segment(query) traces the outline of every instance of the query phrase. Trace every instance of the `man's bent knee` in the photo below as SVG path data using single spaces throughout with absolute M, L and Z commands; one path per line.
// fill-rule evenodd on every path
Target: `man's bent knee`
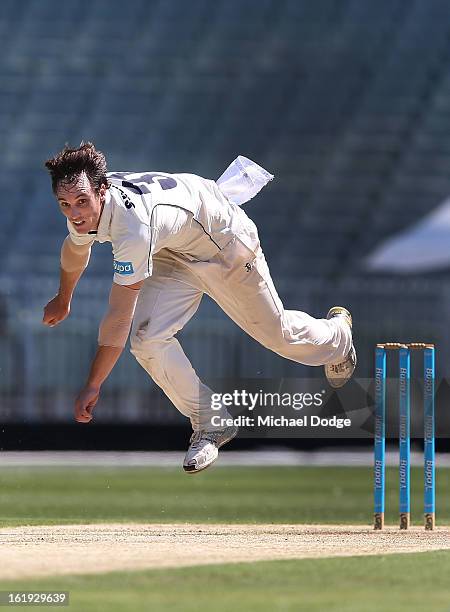
M 164 350 L 168 342 L 168 339 L 154 338 L 142 338 L 135 334 L 130 338 L 130 352 L 138 359 L 152 359 L 157 358 Z

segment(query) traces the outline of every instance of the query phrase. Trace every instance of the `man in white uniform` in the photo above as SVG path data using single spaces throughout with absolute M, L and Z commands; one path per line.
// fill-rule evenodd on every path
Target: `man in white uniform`
M 100 325 L 97 351 L 86 383 L 76 399 L 74 416 L 78 422 L 89 422 L 103 382 L 107 378 L 125 346 L 132 322 L 131 352 L 178 409 L 191 420 L 193 432 L 183 466 L 187 473 L 197 473 L 214 463 L 220 447 L 236 435 L 237 427 L 213 427 L 212 416 L 227 418 L 226 408 L 212 411 L 211 403 L 212 391 L 200 381 L 175 336 L 195 313 L 204 292 L 212 297 L 239 326 L 266 347 L 285 357 L 307 365 L 325 365 L 325 373 L 332 387 L 340 387 L 352 376 L 356 363 L 356 356 L 352 341 L 351 314 L 343 307 L 333 307 L 325 319 L 316 319 L 303 312 L 285 310 L 274 287 L 258 238 L 257 228 L 238 205 L 250 199 L 273 177 L 255 163 L 239 156 L 217 182 L 191 174 L 143 173 L 107 173 L 105 157 L 90 143 L 82 143 L 78 149 L 66 148 L 45 164 L 52 178 L 52 187 L 62 213 L 66 216 L 69 233 L 62 246 L 59 293 L 44 308 L 43 323 L 52 327 L 68 317 L 73 290 L 88 263 L 92 242 L 111 241 L 114 257 L 114 275 L 108 310 Z

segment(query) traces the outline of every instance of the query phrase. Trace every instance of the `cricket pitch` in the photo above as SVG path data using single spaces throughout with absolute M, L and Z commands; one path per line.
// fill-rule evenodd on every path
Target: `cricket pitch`
M 271 560 L 419 552 L 450 549 L 450 530 L 442 528 L 426 532 L 421 526 L 400 532 L 397 527 L 389 527 L 377 532 L 370 527 L 342 525 L 288 525 L 258 524 L 254 525 L 196 524 L 114 524 L 63 525 L 14 527 L 0 529 L 2 557 L 8 561 L 0 567 L 0 579 L 14 579 L 71 574 L 88 574 L 122 570 L 139 570 L 151 568 L 166 568 L 223 563 L 248 562 Z

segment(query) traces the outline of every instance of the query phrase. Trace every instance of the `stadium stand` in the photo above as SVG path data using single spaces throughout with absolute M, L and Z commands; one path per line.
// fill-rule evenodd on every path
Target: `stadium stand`
M 419 291 L 416 278 L 401 281 L 404 299 L 397 298 L 399 283 L 381 278 L 369 281 L 362 266 L 363 258 L 384 238 L 422 217 L 449 194 L 450 117 L 449 106 L 450 7 L 445 0 L 381 0 L 375 3 L 368 0 L 246 0 L 234 1 L 130 0 L 125 4 L 106 0 L 0 2 L 0 131 L 3 148 L 0 181 L 3 200 L 0 236 L 4 250 L 2 277 L 31 284 L 37 291 L 35 300 L 12 286 L 9 297 L 23 309 L 40 308 L 56 287 L 59 248 L 65 234 L 64 221 L 57 213 L 42 162 L 65 144 L 92 140 L 107 153 L 111 169 L 191 171 L 214 179 L 239 152 L 257 160 L 276 175 L 276 179 L 246 210 L 257 223 L 272 274 L 286 303 L 319 315 L 339 300 L 351 307 L 359 321 L 362 372 L 368 373 L 370 348 L 379 335 L 392 333 L 382 314 L 390 308 L 392 327 L 416 339 L 436 335 L 436 308 L 447 323 L 450 299 L 439 278 L 423 280 Z M 107 245 L 96 247 L 86 281 L 93 292 L 111 278 L 111 255 Z M 93 336 L 104 302 L 82 289 L 77 307 L 96 312 L 87 325 Z M 28 316 L 27 329 L 45 355 L 45 330 L 37 331 L 36 314 Z M 70 344 L 83 345 L 83 334 L 76 336 L 84 315 L 75 314 Z M 294 372 L 294 364 L 275 365 L 276 357 L 270 362 L 277 371 Z M 222 317 L 209 302 L 203 306 L 206 317 Z M 415 310 L 410 323 L 403 318 L 403 307 Z M 63 351 L 52 348 L 48 360 Z M 195 337 L 195 321 L 189 331 Z

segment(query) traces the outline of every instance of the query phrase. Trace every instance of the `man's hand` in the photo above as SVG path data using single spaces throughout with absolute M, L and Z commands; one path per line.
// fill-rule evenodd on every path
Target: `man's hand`
M 75 421 L 82 423 L 89 423 L 92 419 L 92 412 L 99 398 L 100 391 L 100 387 L 86 385 L 80 392 L 75 401 Z
M 52 327 L 63 321 L 70 314 L 70 304 L 74 290 L 84 270 L 88 264 L 91 250 L 91 244 L 83 245 L 75 245 L 68 235 L 63 244 L 61 252 L 60 284 L 59 286 L 58 295 L 49 302 L 44 309 L 43 324 Z
M 43 324 L 52 327 L 56 325 L 65 319 L 66 319 L 70 312 L 70 302 L 64 301 L 58 293 L 44 308 Z

